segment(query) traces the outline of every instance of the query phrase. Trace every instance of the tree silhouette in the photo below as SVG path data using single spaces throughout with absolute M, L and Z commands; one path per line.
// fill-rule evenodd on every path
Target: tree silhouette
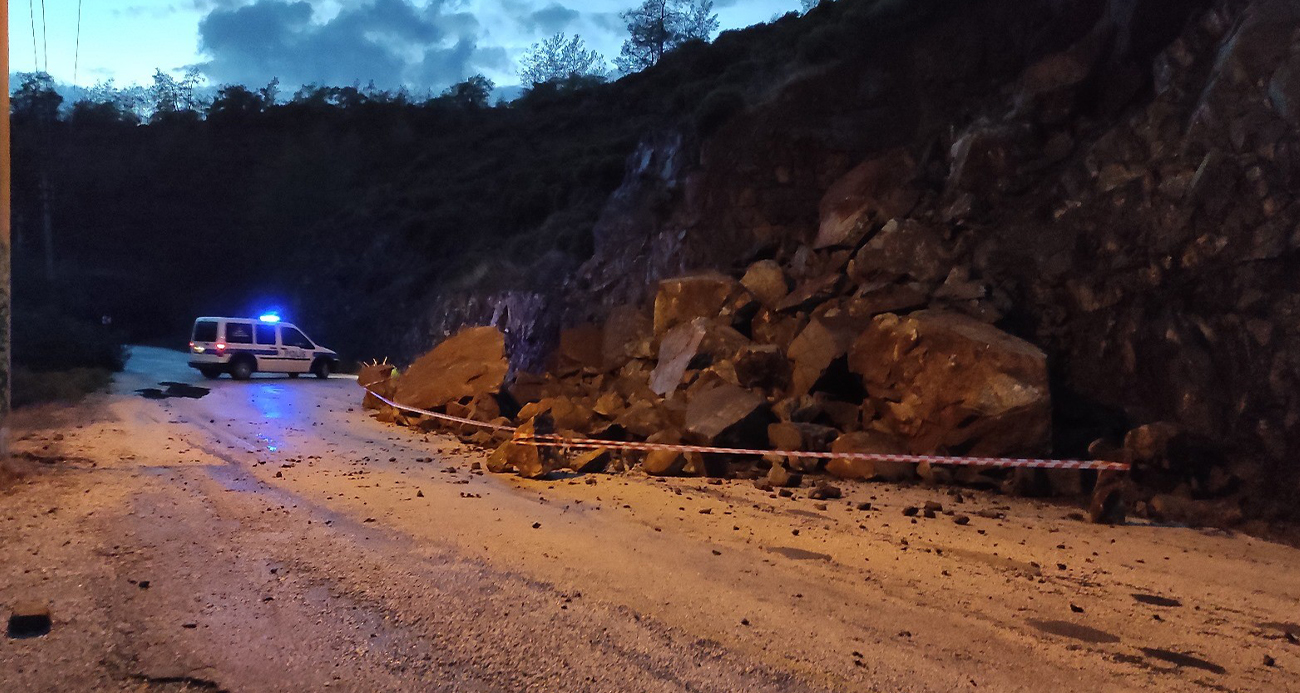
M 708 40 L 720 25 L 711 0 L 644 0 L 640 6 L 624 12 L 620 16 L 626 23 L 630 36 L 623 44 L 621 54 L 615 63 L 624 74 L 639 71 L 659 63 L 665 53 L 688 41 L 695 40 Z
M 588 49 L 579 34 L 569 38 L 563 33 L 557 34 L 532 46 L 522 59 L 519 72 L 525 86 L 565 81 L 576 81 L 580 78 L 602 77 L 605 67 L 605 60 L 598 52 Z

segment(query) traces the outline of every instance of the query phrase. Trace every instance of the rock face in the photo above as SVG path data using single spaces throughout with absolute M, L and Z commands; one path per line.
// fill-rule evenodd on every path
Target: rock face
M 1040 349 L 974 319 L 948 312 L 923 311 L 906 316 L 889 314 L 876 318 L 853 344 L 849 362 L 853 371 L 861 376 L 869 393 L 881 403 L 881 418 L 889 429 L 906 436 L 910 450 L 919 453 L 943 452 L 981 456 L 1045 454 L 1051 451 L 1051 403 L 1045 355 Z
M 1291 0 L 1124 1 L 990 0 L 978 3 L 910 3 L 930 8 L 889 41 L 862 42 L 861 54 L 785 84 L 694 146 L 682 132 L 649 135 L 596 230 L 596 254 L 575 274 L 559 309 L 571 325 L 603 321 L 603 372 L 553 377 L 545 383 L 591 405 L 602 392 L 616 390 L 625 403 L 597 415 L 632 439 L 685 430 L 692 402 L 723 383 L 762 393 L 788 441 L 800 424 L 885 436 L 907 450 L 990 454 L 1121 455 L 1148 469 L 1161 494 L 1187 485 L 1199 497 L 1225 494 L 1254 478 L 1263 494 L 1283 498 L 1300 490 L 1300 396 L 1300 305 L 1293 281 L 1300 268 L 1300 54 L 1295 45 L 1300 19 Z M 750 342 L 744 355 L 711 348 L 694 320 L 731 328 Z M 926 468 L 928 479 L 999 483 L 989 472 Z M 1038 487 L 1073 491 L 1082 479 L 1046 477 Z M 880 475 L 837 463 L 825 469 L 851 477 Z M 981 60 L 900 60 L 916 56 L 981 56 Z M 1207 439 L 1193 444 L 1163 425 L 1155 421 Z M 683 458 L 661 468 L 686 469 Z
M 441 343 L 432 350 L 415 361 L 398 379 L 394 398 L 400 403 L 424 409 L 440 407 L 463 398 L 496 393 L 501 390 L 509 367 L 504 352 L 504 335 L 494 327 L 475 327 L 465 329 Z

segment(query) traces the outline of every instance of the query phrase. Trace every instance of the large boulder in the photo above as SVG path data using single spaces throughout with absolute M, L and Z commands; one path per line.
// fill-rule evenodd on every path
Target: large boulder
M 710 318 L 717 316 L 739 285 L 734 278 L 714 272 L 677 277 L 660 281 L 655 300 L 653 326 L 655 335 L 663 335 L 675 326 L 701 317 Z
M 820 202 L 820 224 L 814 244 L 815 248 L 853 244 L 864 235 L 871 225 L 904 215 L 912 209 L 919 197 L 918 191 L 910 184 L 916 172 L 916 164 L 904 149 L 895 149 L 861 163 L 832 184 Z
M 772 308 L 778 305 L 789 293 L 790 288 L 783 269 L 775 260 L 762 260 L 752 264 L 741 279 L 741 283 L 765 308 Z
M 890 313 L 876 318 L 854 343 L 848 357 L 851 370 L 860 375 L 886 429 L 908 440 L 912 453 L 948 452 L 981 456 L 1046 453 L 1050 450 L 1051 404 L 1045 354 L 1035 346 L 986 324 L 959 314 L 928 310 L 901 317 Z
M 396 372 L 395 367 L 385 361 L 381 363 L 365 364 L 359 371 L 357 381 L 358 385 L 367 390 L 363 398 L 363 407 L 367 409 L 381 409 L 387 407 L 384 403 L 375 396 L 377 394 L 386 398 L 391 399 L 395 393 L 397 386 Z
M 409 406 L 427 409 L 440 407 L 463 398 L 500 392 L 509 368 L 505 354 L 504 337 L 496 327 L 471 327 L 461 331 L 437 345 L 434 349 L 417 359 L 397 380 L 395 401 Z
M 724 383 L 700 393 L 690 400 L 685 415 L 686 431 L 694 441 L 701 443 L 716 443 L 724 445 L 747 445 L 760 448 L 766 440 L 767 414 L 766 401 L 760 394 L 732 384 Z
M 834 310 L 812 318 L 790 345 L 788 351 L 793 368 L 788 396 L 795 397 L 809 393 L 827 372 L 835 361 L 845 355 L 857 336 L 869 323 L 871 317 L 864 315 L 856 315 L 846 310 Z
M 941 230 L 931 225 L 913 220 L 891 220 L 861 248 L 854 257 L 848 271 L 850 275 L 859 280 L 876 280 L 891 282 L 900 277 L 909 277 L 923 283 L 936 284 L 943 281 L 950 271 L 952 263 L 950 250 Z
M 612 310 L 606 318 L 602 327 L 601 344 L 603 367 L 608 370 L 618 369 L 634 358 L 649 358 L 653 356 L 650 344 L 653 331 L 652 319 L 645 313 L 631 306 L 621 306 Z
M 603 349 L 603 330 L 599 325 L 585 324 L 562 330 L 560 333 L 558 346 L 552 358 L 552 368 L 561 371 L 584 368 L 601 371 L 605 365 Z
M 851 479 L 902 481 L 914 478 L 916 474 L 915 465 L 908 463 L 869 459 L 836 457 L 829 460 L 826 464 L 826 472 L 840 478 Z M 841 435 L 832 443 L 831 451 L 836 453 L 855 454 L 903 454 L 907 452 L 905 446 L 899 441 L 888 435 L 875 432 L 858 431 Z
M 677 325 L 668 331 L 661 340 L 658 363 L 650 376 L 649 384 L 652 391 L 661 396 L 666 396 L 676 390 L 688 369 L 697 356 L 706 356 L 709 362 L 732 358 L 751 344 L 749 340 L 733 328 L 705 318 L 697 318 L 687 323 Z
M 649 387 L 656 395 L 665 396 L 676 390 L 692 360 L 696 358 L 707 331 L 703 322 L 691 322 L 675 326 L 665 334 L 660 346 L 658 363 L 650 376 Z

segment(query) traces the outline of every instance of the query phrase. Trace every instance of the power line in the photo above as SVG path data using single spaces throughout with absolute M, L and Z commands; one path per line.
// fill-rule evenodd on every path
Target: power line
M 46 5 L 45 0 L 41 0 L 42 12 L 42 39 L 44 59 L 45 71 L 48 75 L 48 40 L 47 33 L 46 10 Z
M 82 7 L 82 0 L 78 0 L 78 7 L 76 31 L 76 38 L 74 56 L 74 64 L 73 85 L 76 86 L 77 82 L 77 77 L 79 62 L 79 48 L 80 30 Z
M 33 0 L 29 0 L 29 16 L 31 24 L 31 30 L 33 46 L 33 72 L 40 72 L 40 65 L 38 55 L 37 45 L 35 33 L 34 20 Z

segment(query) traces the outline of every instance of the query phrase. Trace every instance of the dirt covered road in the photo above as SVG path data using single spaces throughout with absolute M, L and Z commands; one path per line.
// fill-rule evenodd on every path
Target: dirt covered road
M 45 636 L 0 639 L 0 691 L 174 690 L 289 691 L 939 691 L 1300 690 L 1300 550 L 1223 531 L 1142 525 L 1101 528 L 1077 520 L 1077 508 L 985 494 L 877 484 L 841 484 L 845 498 L 823 501 L 767 494 L 749 483 L 600 474 L 536 483 L 473 470 L 485 455 L 447 438 L 422 436 L 368 419 L 354 381 L 275 378 L 205 382 L 183 367 L 184 354 L 140 348 L 111 392 L 76 407 L 29 410 L 14 416 L 17 464 L 26 475 L 0 489 L 0 610 L 31 601 L 49 604 L 53 624 Z M 178 396 L 155 400 L 135 391 L 186 382 L 212 391 L 171 388 Z M 938 503 L 933 519 L 903 510 Z

